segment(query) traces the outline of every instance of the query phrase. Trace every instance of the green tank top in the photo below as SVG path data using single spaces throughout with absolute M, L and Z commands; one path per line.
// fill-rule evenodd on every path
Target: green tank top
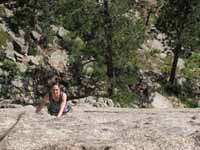
M 58 113 L 60 109 L 60 106 L 62 102 L 63 92 L 61 92 L 59 97 L 59 101 L 55 101 L 53 98 L 52 94 L 50 92 L 49 95 L 49 100 L 50 104 L 49 105 L 48 110 L 53 113 Z

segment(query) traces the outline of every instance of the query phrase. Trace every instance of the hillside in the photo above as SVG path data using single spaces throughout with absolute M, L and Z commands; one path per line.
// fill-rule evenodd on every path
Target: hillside
M 40 114 L 34 114 L 35 109 L 31 106 L 8 109 L 0 109 L 0 138 L 1 136 L 0 147 L 1 150 L 77 150 L 155 150 L 199 150 L 200 148 L 199 141 L 200 143 L 200 119 L 199 115 L 200 111 L 199 109 L 142 109 L 138 110 L 117 108 L 107 109 L 98 108 L 80 105 L 73 107 L 73 112 L 67 114 L 61 118 L 57 119 L 47 114 L 45 110 Z M 7 135 L 2 139 L 2 135 L 6 133 L 11 127 L 13 127 Z M 20 114 L 22 115 L 16 125 L 16 121 Z
M 194 17 L 200 15 L 198 9 L 199 3 L 193 2 L 180 4 L 186 7 L 180 7 L 172 2 L 168 4 L 161 0 L 118 1 L 110 2 L 106 0 L 93 2 L 89 0 L 77 1 L 70 0 L 66 1 L 61 0 L 55 1 L 43 0 L 45 1 L 36 1 L 13 0 L 9 1 L 2 1 L 0 5 L 0 103 L 10 103 L 26 105 L 36 105 L 48 91 L 53 81 L 58 80 L 61 85 L 61 89 L 67 93 L 69 99 L 79 101 L 88 97 L 96 97 L 89 101 L 98 107 L 103 107 L 110 102 L 112 106 L 119 107 L 148 108 L 166 108 L 198 107 L 200 102 L 200 77 L 199 33 L 199 23 Z M 178 28 L 174 28 L 173 15 L 177 15 Z M 191 15 L 191 18 L 183 22 L 183 15 Z M 181 37 L 177 38 L 176 32 L 175 29 L 180 29 Z M 194 8 L 191 14 L 185 10 Z M 186 23 L 183 27 L 189 27 L 182 29 L 181 23 Z M 175 14 L 169 12 L 173 10 Z M 181 11 L 182 8 L 188 9 Z M 176 39 L 182 40 L 177 42 Z M 103 99 L 109 99 L 109 101 Z
M 200 150 L 200 144 L 200 35 L 200 0 L 95 0 L 83 0 L 79 1 L 73 0 L 0 0 L 0 121 L 0 150 Z M 40 103 L 44 95 L 50 91 L 52 84 L 56 82 L 60 83 L 60 87 L 67 95 L 67 99 L 73 107 L 73 111 L 58 118 L 51 116 L 44 108 L 40 114 L 35 114 L 35 106 Z

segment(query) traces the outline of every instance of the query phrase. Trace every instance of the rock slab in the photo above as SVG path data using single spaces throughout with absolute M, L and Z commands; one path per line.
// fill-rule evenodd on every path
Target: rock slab
M 27 106 L 25 107 L 0 109 L 0 137 L 6 133 L 5 137 L 0 142 L 0 150 L 200 150 L 200 109 L 137 109 L 115 108 L 97 108 L 76 106 L 73 108 L 73 112 L 68 113 L 60 118 L 55 118 L 54 116 L 50 116 L 45 109 L 39 114 L 35 114 L 35 108 L 31 106 Z M 21 118 L 19 119 L 20 114 L 21 114 Z

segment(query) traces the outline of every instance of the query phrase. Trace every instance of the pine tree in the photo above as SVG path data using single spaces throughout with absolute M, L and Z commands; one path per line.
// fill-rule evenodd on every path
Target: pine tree
M 134 4 L 132 0 L 118 1 L 107 0 L 101 1 L 89 1 L 91 0 L 76 1 L 70 0 L 66 1 L 62 0 L 63 1 L 59 1 L 59 6 L 56 7 L 59 8 L 64 7 L 55 11 L 58 17 L 57 22 L 65 26 L 65 28 L 70 30 L 79 36 L 84 40 L 86 44 L 85 48 L 81 50 L 81 54 L 86 58 L 90 58 L 91 57 L 95 59 L 97 71 L 94 78 L 99 78 L 96 80 L 105 80 L 107 78 L 108 91 L 108 95 L 112 96 L 113 92 L 113 88 L 117 88 L 126 89 L 121 85 L 125 84 L 127 77 L 133 78 L 133 76 L 130 68 L 134 68 L 134 63 L 135 51 L 143 41 L 144 37 L 144 26 L 143 22 L 135 18 L 135 13 L 136 9 Z M 128 79 L 127 82 L 131 82 Z
M 198 20 L 199 16 L 199 6 L 200 2 L 197 0 L 165 0 L 163 6 L 160 11 L 160 15 L 157 21 L 156 27 L 163 33 L 167 35 L 167 39 L 168 44 L 171 48 L 171 50 L 174 54 L 173 59 L 169 81 L 172 85 L 174 82 L 176 74 L 177 65 L 180 55 L 184 49 L 193 49 L 195 45 L 197 46 L 199 42 L 199 29 L 196 27 L 200 25 Z

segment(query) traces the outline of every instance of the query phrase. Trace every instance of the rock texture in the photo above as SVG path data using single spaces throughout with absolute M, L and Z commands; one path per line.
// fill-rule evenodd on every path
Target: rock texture
M 25 107 L 0 109 L 0 139 L 1 137 L 0 146 L 0 150 L 200 150 L 200 122 L 199 109 L 133 109 L 111 108 L 96 108 L 89 106 L 74 106 L 72 112 L 65 115 L 60 118 L 56 118 L 48 114 L 45 109 L 39 114 L 35 114 L 33 106 L 27 106 Z

